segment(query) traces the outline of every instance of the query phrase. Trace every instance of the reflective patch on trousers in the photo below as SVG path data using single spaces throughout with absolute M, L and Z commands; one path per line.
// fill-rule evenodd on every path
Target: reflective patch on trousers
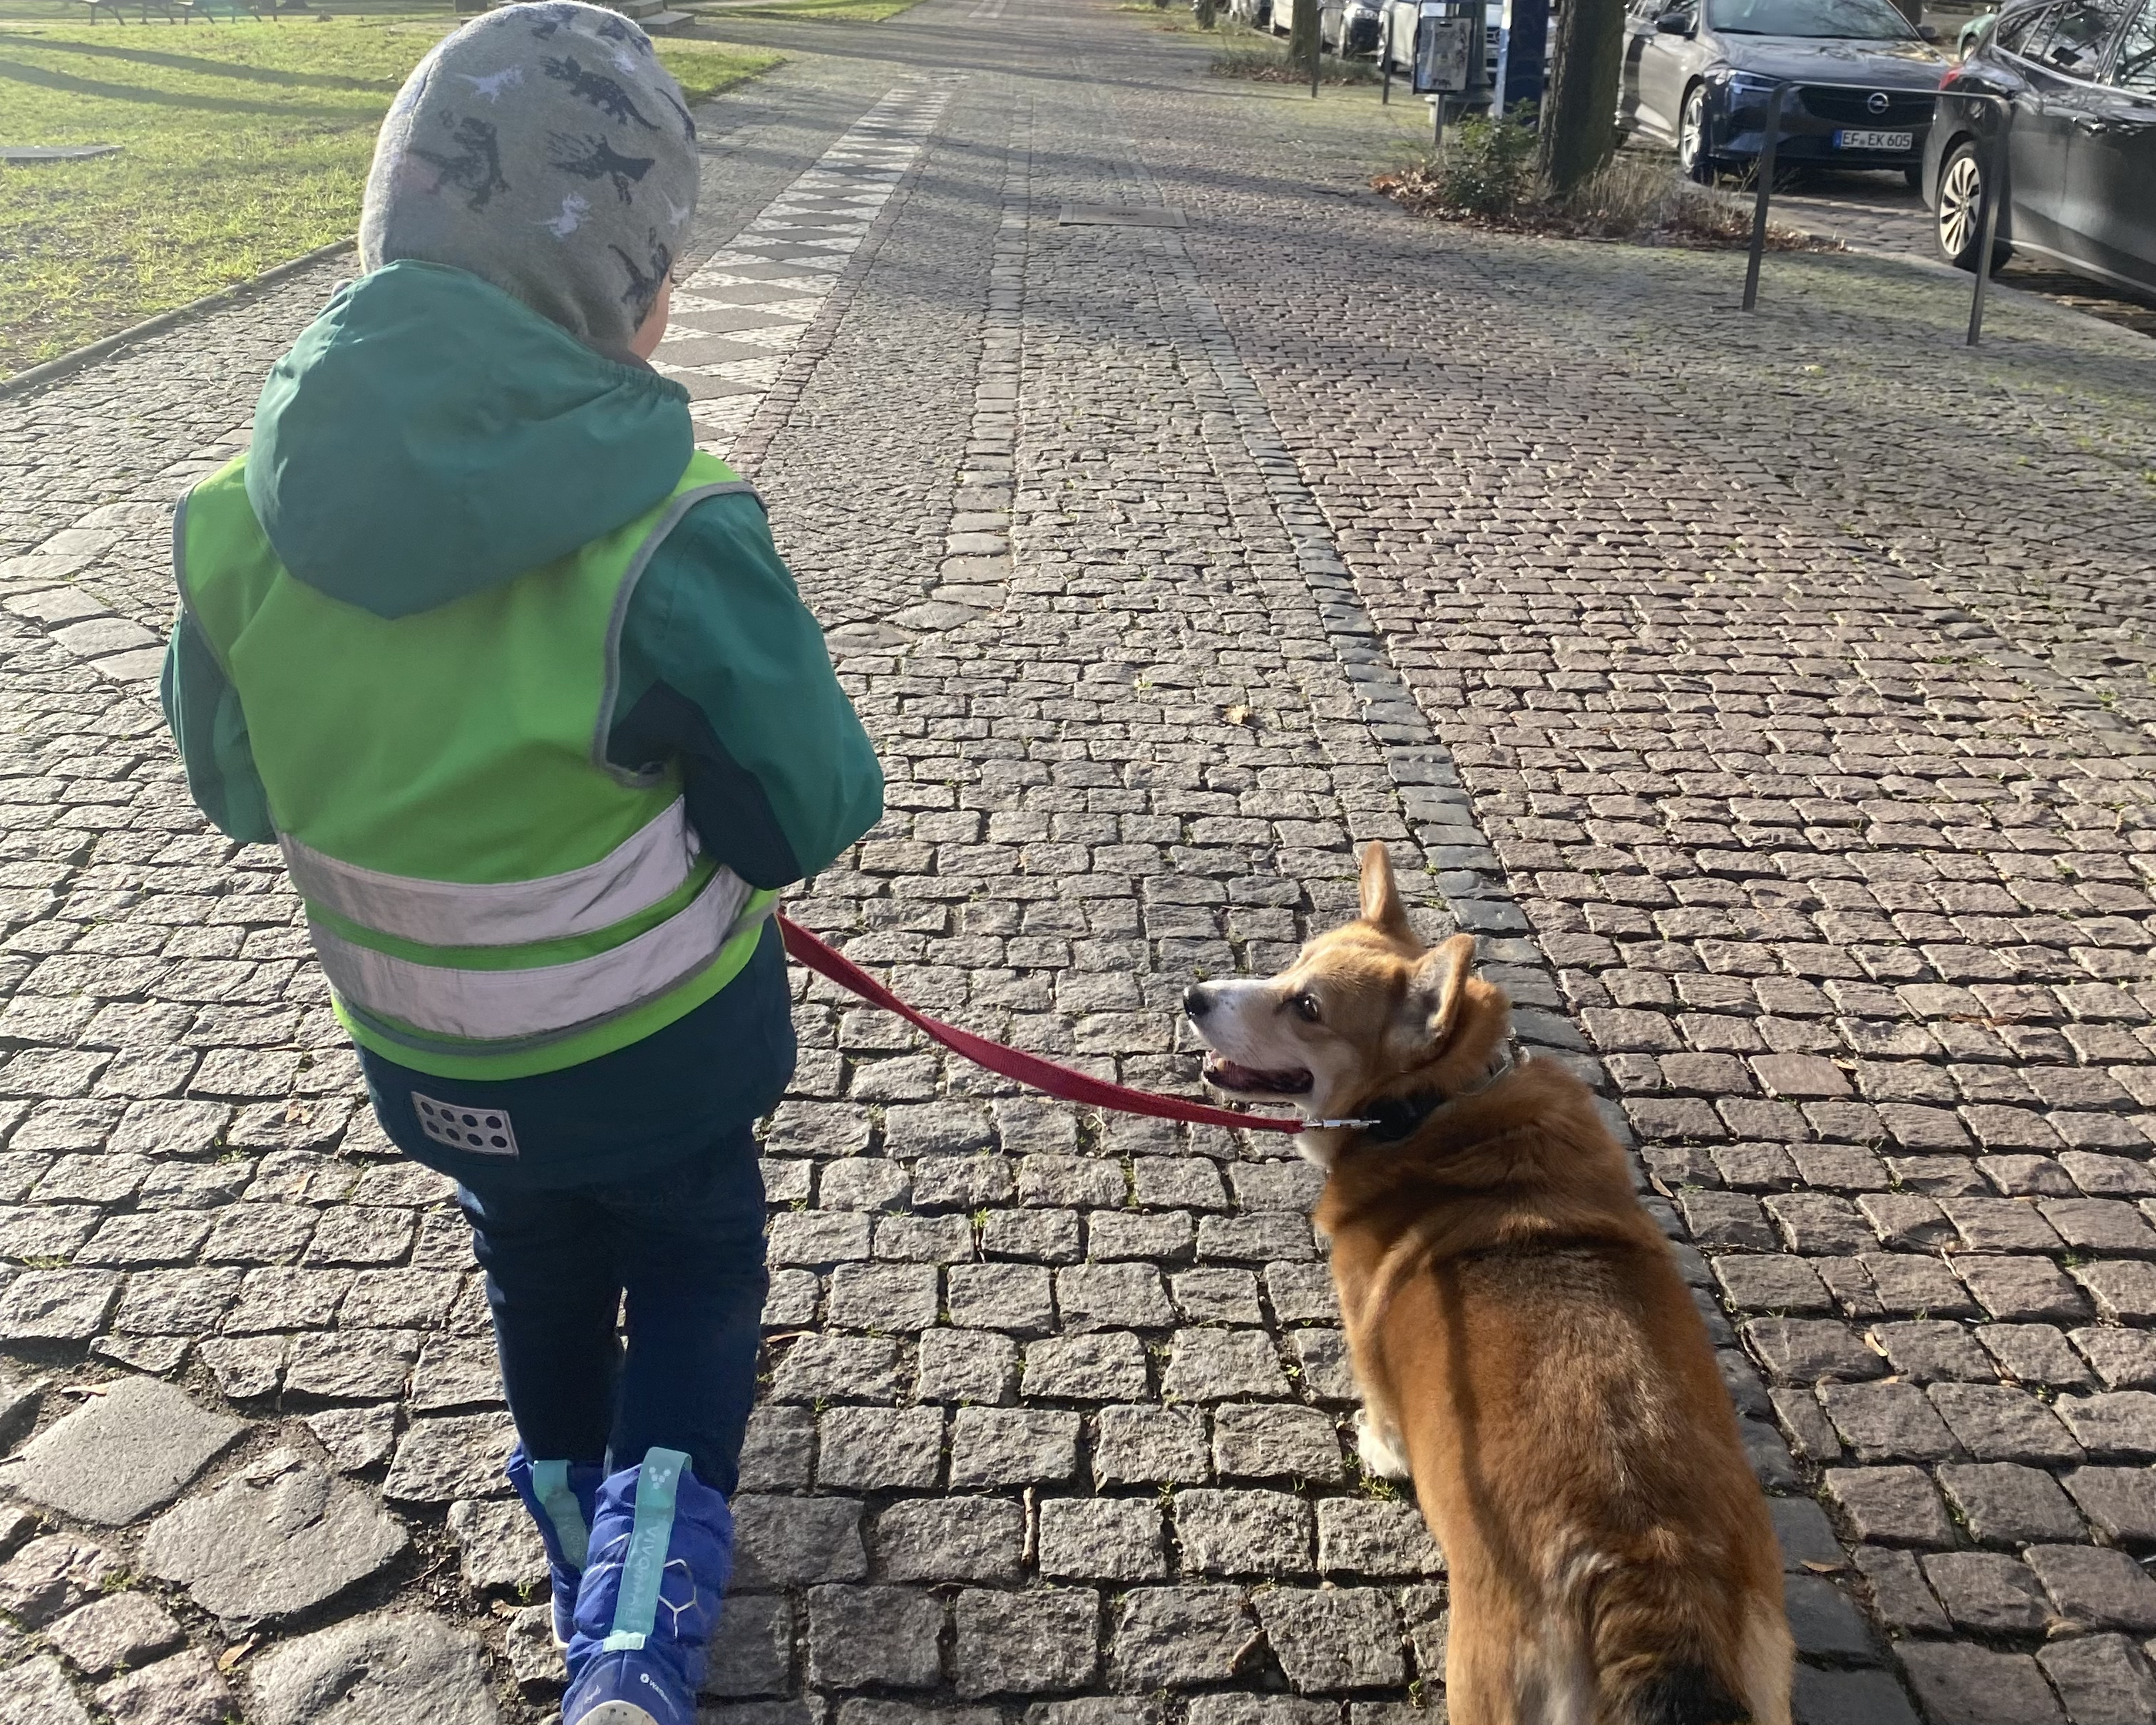
M 467 1153 L 513 1158 L 519 1153 L 511 1118 L 506 1111 L 492 1108 L 465 1107 L 434 1099 L 414 1091 L 412 1099 L 421 1132 L 430 1139 Z

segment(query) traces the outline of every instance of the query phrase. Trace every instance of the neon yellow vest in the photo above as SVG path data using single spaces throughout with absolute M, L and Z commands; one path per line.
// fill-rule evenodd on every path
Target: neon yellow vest
M 635 773 L 608 762 L 623 622 L 645 562 L 685 511 L 706 496 L 750 490 L 731 468 L 698 453 L 668 500 L 567 557 L 436 609 L 390 619 L 319 593 L 285 571 L 255 518 L 239 459 L 193 487 L 174 526 L 180 593 L 239 695 L 271 814 L 341 1020 L 360 1043 L 392 1060 L 430 1074 L 485 1079 L 519 1077 L 580 1063 L 649 1036 L 717 993 L 748 961 L 774 900 L 700 852 L 675 766 Z

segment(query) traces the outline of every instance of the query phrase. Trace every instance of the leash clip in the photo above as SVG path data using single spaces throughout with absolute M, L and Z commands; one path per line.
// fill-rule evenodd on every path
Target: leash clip
M 1327 1118 L 1305 1122 L 1304 1129 L 1366 1129 L 1381 1123 L 1374 1120 L 1361 1118 Z

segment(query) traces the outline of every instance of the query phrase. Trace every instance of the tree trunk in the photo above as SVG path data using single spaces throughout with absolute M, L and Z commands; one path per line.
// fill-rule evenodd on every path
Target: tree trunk
M 1321 0 L 1294 0 L 1287 55 L 1291 64 L 1299 68 L 1313 68 L 1318 60 Z M 1283 0 L 1276 0 L 1276 4 L 1283 3 Z
M 1216 0 L 1195 0 L 1194 13 L 1199 28 L 1210 31 L 1215 27 L 1217 10 Z
M 1553 74 L 1541 113 L 1540 164 L 1553 190 L 1562 194 L 1576 187 L 1609 159 L 1616 145 L 1616 109 L 1624 49 L 1625 10 L 1624 0 L 1563 0 L 1556 18 Z

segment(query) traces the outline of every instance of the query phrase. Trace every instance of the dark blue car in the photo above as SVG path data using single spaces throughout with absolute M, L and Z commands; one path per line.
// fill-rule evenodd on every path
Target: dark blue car
M 1985 178 L 1999 177 L 1999 205 L 1994 264 L 2017 249 L 2114 285 L 2156 294 L 2156 0 L 2040 0 L 2006 8 L 1989 37 L 1950 73 L 1938 96 L 1938 120 L 1927 157 L 1924 188 L 1941 254 L 1961 267 L 1974 269 L 1981 240 L 1978 225 Z M 1996 146 L 2004 129 L 2003 167 Z
M 1791 85 L 1784 106 L 1778 160 L 1791 164 L 1898 170 L 1917 183 L 1938 83 L 1949 62 L 1888 0 L 1632 0 L 1620 103 L 1620 126 L 1674 146 L 1686 174 L 1708 182 L 1720 172 L 1748 168 L 1762 150 L 1768 105 L 1777 85 Z

